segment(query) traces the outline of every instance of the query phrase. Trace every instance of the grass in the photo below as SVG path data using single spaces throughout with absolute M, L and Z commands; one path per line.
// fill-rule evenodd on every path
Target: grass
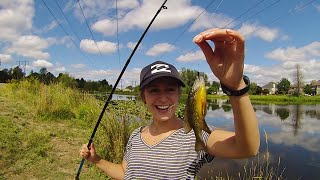
M 26 80 L 18 83 L 13 83 L 0 87 L 1 91 L 0 98 L 0 162 L 0 179 L 74 179 L 75 175 L 80 163 L 79 150 L 83 143 L 87 143 L 98 118 L 104 103 L 94 98 L 92 95 L 72 89 L 68 88 L 61 84 L 54 84 L 47 86 L 36 81 Z M 94 140 L 98 153 L 111 162 L 120 163 L 122 160 L 127 139 L 133 130 L 142 125 L 149 123 L 151 116 L 140 101 L 112 101 L 108 107 L 99 127 Z M 108 178 L 92 165 L 86 162 L 82 170 L 81 175 L 81 179 L 104 179 Z M 241 177 L 252 177 L 257 174 L 250 174 L 251 170 L 244 169 L 244 175 L 242 172 Z M 179 106 L 177 113 L 178 116 L 183 116 L 183 106 Z M 268 174 L 273 173 L 273 169 L 269 167 L 262 170 Z M 256 168 L 255 172 L 261 172 L 262 166 L 253 166 Z M 220 178 L 233 179 L 227 175 Z M 264 164 L 268 165 L 266 160 Z
M 250 95 L 250 98 L 253 103 L 259 103 L 266 104 L 270 103 L 277 104 L 319 104 L 320 102 L 320 96 L 302 96 L 296 97 L 298 96 L 284 95 Z M 210 99 L 228 99 L 228 96 L 214 95 L 208 95 L 207 98 Z

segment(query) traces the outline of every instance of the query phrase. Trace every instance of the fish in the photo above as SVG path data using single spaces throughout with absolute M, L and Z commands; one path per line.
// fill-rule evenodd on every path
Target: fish
M 197 77 L 188 95 L 188 97 L 185 108 L 184 117 L 184 130 L 186 134 L 190 132 L 193 129 L 196 138 L 195 147 L 195 151 L 199 152 L 199 151 L 203 150 L 207 152 L 208 152 L 207 147 L 204 142 L 202 136 L 202 130 L 203 130 L 209 134 L 211 134 L 211 131 L 207 124 L 205 120 L 205 118 L 207 111 L 206 91 L 205 82 L 203 76 L 197 76 Z

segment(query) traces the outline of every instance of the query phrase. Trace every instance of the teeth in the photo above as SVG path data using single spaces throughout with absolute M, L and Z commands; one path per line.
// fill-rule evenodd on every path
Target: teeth
M 163 106 L 165 105 L 159 105 L 155 107 L 157 107 L 157 108 L 165 110 L 163 109 L 166 109 L 170 107 L 167 105 Z

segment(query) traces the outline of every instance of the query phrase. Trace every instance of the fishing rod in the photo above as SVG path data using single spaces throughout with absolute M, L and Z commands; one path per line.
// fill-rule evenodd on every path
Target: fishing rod
M 158 10 L 145 30 L 140 38 L 131 54 L 125 64 L 115 84 L 112 89 L 111 93 L 110 93 L 106 102 L 101 112 L 98 120 L 95 126 L 91 136 L 87 145 L 88 149 L 90 149 L 90 146 L 93 141 L 93 139 L 100 123 L 103 116 L 107 107 L 110 102 L 118 84 L 121 79 L 121 78 L 130 62 L 131 59 L 138 47 L 145 35 L 160 12 L 161 12 L 162 9 L 167 9 L 166 5 L 164 4 L 168 1 L 166 0 L 165 0 Z M 76 180 L 79 180 L 79 178 L 83 164 L 84 164 L 85 160 L 83 157 L 80 163 L 79 168 L 76 175 Z

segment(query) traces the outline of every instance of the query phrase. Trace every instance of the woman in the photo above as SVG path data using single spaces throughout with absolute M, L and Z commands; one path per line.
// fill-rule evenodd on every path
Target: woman
M 151 124 L 135 130 L 129 139 L 124 159 L 122 164 L 114 164 L 104 160 L 97 154 L 93 144 L 89 151 L 85 144 L 79 154 L 83 157 L 94 164 L 107 174 L 116 179 L 193 179 L 198 171 L 204 163 L 209 162 L 215 157 L 234 158 L 242 158 L 256 155 L 260 143 L 260 139 L 257 120 L 248 95 L 249 83 L 248 79 L 243 78 L 244 56 L 244 38 L 238 32 L 227 29 L 211 29 L 201 33 L 194 37 L 193 41 L 201 48 L 211 69 L 215 76 L 219 79 L 223 89 L 229 96 L 229 99 L 233 109 L 235 132 L 231 132 L 222 130 L 215 130 L 210 134 L 202 133 L 207 146 L 208 152 L 202 151 L 198 154 L 194 149 L 195 138 L 193 132 L 186 134 L 183 131 L 183 121 L 175 116 L 175 112 L 181 93 L 181 86 L 185 86 L 180 78 L 176 69 L 170 64 L 159 61 L 146 66 L 141 72 L 140 77 L 140 81 L 141 97 L 149 111 L 151 112 L 153 120 Z M 211 48 L 207 41 L 214 41 L 214 49 Z

